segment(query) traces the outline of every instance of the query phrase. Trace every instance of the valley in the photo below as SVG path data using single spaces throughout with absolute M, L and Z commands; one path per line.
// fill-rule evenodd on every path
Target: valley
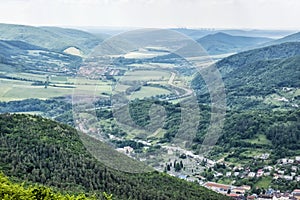
M 66 191 L 77 194 L 83 193 L 92 198 L 95 192 L 97 199 L 106 198 L 104 194 L 111 194 L 117 199 L 208 199 L 228 199 L 223 195 L 244 197 L 277 191 L 290 193 L 300 187 L 299 169 L 300 143 L 299 111 L 300 101 L 299 69 L 300 41 L 296 34 L 279 39 L 266 38 L 265 35 L 241 36 L 230 36 L 228 31 L 224 33 L 207 34 L 197 40 L 203 50 L 203 55 L 197 56 L 196 48 L 177 48 L 183 44 L 190 44 L 185 40 L 178 40 L 175 33 L 158 32 L 163 36 L 170 34 L 172 39 L 155 41 L 156 34 L 143 33 L 143 37 L 136 39 L 130 34 L 103 41 L 107 36 L 103 33 L 103 38 L 83 31 L 51 27 L 32 27 L 9 25 L 0 25 L 0 29 L 5 32 L 0 38 L 0 83 L 1 155 L 0 170 L 14 182 L 26 181 L 30 184 L 38 183 L 54 188 L 54 192 Z M 226 95 L 226 114 L 223 119 L 219 113 L 222 107 L 214 107 L 208 87 L 215 79 L 205 80 L 202 70 L 211 69 L 213 65 L 220 73 Z M 221 131 L 215 143 L 205 143 L 211 128 L 215 134 L 219 127 Z M 51 42 L 45 44 L 40 36 L 40 33 Z M 21 31 L 24 36 L 29 34 L 33 39 L 19 37 Z M 214 123 L 210 120 L 212 115 L 219 116 Z M 224 195 L 217 194 L 204 188 L 205 187 Z M 13 29 L 14 34 L 4 30 Z M 221 90 L 221 86 L 213 89 Z M 274 32 L 274 36 L 280 33 Z

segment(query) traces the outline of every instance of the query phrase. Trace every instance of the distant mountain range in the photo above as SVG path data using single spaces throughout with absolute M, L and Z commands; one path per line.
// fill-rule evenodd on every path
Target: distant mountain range
M 37 27 L 21 25 L 4 24 L 0 24 L 0 40 L 16 40 L 25 42 L 45 48 L 52 50 L 61 52 L 70 47 L 75 47 L 81 50 L 85 54 L 89 53 L 91 49 L 100 43 L 104 39 L 100 35 L 96 36 L 90 33 L 78 30 L 73 29 L 69 29 L 54 27 Z
M 292 34 L 282 38 L 272 41 L 268 42 L 264 44 L 263 45 L 263 46 L 267 46 L 272 45 L 279 44 L 287 42 L 300 42 L 300 32 L 299 32 Z
M 203 46 L 206 51 L 210 54 L 223 54 L 237 52 L 244 50 L 248 48 L 254 47 L 260 44 L 272 41 L 273 40 L 269 38 L 257 37 L 233 36 L 225 33 L 219 32 L 220 33 L 211 34 L 203 37 L 197 40 L 197 42 Z
M 177 31 L 188 36 L 195 40 L 199 39 L 207 35 L 211 35 L 220 32 L 236 36 L 256 37 L 263 37 L 275 39 L 281 38 L 294 33 L 296 32 L 293 30 L 249 30 L 229 29 L 197 29 L 179 28 L 175 28 L 171 30 Z

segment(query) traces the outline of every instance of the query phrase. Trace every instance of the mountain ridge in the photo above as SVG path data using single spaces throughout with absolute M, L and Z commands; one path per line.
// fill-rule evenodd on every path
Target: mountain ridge
M 202 45 L 207 52 L 211 54 L 221 54 L 237 52 L 250 48 L 255 46 L 272 40 L 273 39 L 261 37 L 254 37 L 238 36 L 234 36 L 226 33 L 220 32 L 218 32 L 214 34 L 210 34 L 201 38 L 197 40 L 198 43 Z

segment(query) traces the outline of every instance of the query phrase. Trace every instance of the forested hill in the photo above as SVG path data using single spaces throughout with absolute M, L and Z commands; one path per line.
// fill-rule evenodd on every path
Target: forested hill
M 25 181 L 28 183 L 38 183 L 53 187 L 57 190 L 72 193 L 78 193 L 83 192 L 91 194 L 97 194 L 99 199 L 104 191 L 113 195 L 114 199 L 170 199 L 225 200 L 229 198 L 206 189 L 194 183 L 190 183 L 161 173 L 155 172 L 132 174 L 114 170 L 106 167 L 98 161 L 88 152 L 80 139 L 79 133 L 74 129 L 68 126 L 37 116 L 10 114 L 2 114 L 0 117 L 0 155 L 0 170 L 10 177 L 20 181 Z
M 42 47 L 31 44 L 26 42 L 15 40 L 0 40 L 0 71 L 4 72 L 4 74 L 7 72 L 19 72 L 42 73 L 48 73 L 59 74 L 63 73 L 68 74 L 74 74 L 82 61 L 81 57 L 68 54 L 61 52 L 52 51 Z M 1 24 L 0 27 L 1 30 Z
M 268 42 L 262 45 L 272 45 L 284 43 L 289 42 L 300 42 L 300 32 L 299 32 L 292 34 L 276 40 L 269 42 Z
M 199 42 L 209 54 L 223 54 L 237 52 L 241 52 L 239 51 L 244 50 L 247 48 L 253 47 L 258 45 L 264 43 L 271 41 L 273 39 L 261 37 L 254 37 L 236 36 L 230 35 L 222 32 L 218 32 L 218 33 L 208 35 L 201 38 L 197 40 L 198 44 Z
M 252 108 L 290 108 L 297 107 L 300 99 L 298 89 L 299 91 L 300 64 L 300 42 L 294 42 L 292 43 L 285 43 L 248 51 L 236 54 L 223 59 L 216 64 L 222 75 L 225 86 L 228 106 L 236 108 L 241 108 L 245 109 Z M 201 102 L 209 102 L 209 95 L 205 89 L 203 80 L 198 76 L 193 82 L 193 86 L 197 92 Z
M 96 46 L 103 41 L 104 35 L 102 39 L 102 37 L 98 37 L 92 34 L 82 31 L 73 29 L 69 29 L 53 27 L 38 27 L 21 25 L 5 24 L 0 24 L 0 33 L 1 31 L 0 39 L 5 40 L 17 40 L 21 41 L 46 48 L 52 50 L 61 52 L 67 48 L 73 46 L 79 49 L 86 54 L 89 53 L 92 48 Z

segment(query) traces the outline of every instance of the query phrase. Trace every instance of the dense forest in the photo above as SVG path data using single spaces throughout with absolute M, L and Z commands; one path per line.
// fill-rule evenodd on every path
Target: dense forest
M 220 195 L 199 186 L 198 184 L 186 182 L 162 173 L 154 172 L 135 174 L 126 173 L 114 170 L 104 166 L 91 155 L 85 148 L 76 130 L 66 125 L 62 124 L 38 116 L 34 116 L 19 114 L 2 114 L 0 117 L 0 127 L 1 141 L 0 170 L 10 177 L 14 177 L 17 181 L 25 181 L 29 183 L 38 183 L 53 187 L 58 191 L 74 193 L 84 192 L 91 195 L 94 194 L 100 198 L 104 192 L 111 194 L 117 199 L 221 199 L 227 199 L 227 197 Z

